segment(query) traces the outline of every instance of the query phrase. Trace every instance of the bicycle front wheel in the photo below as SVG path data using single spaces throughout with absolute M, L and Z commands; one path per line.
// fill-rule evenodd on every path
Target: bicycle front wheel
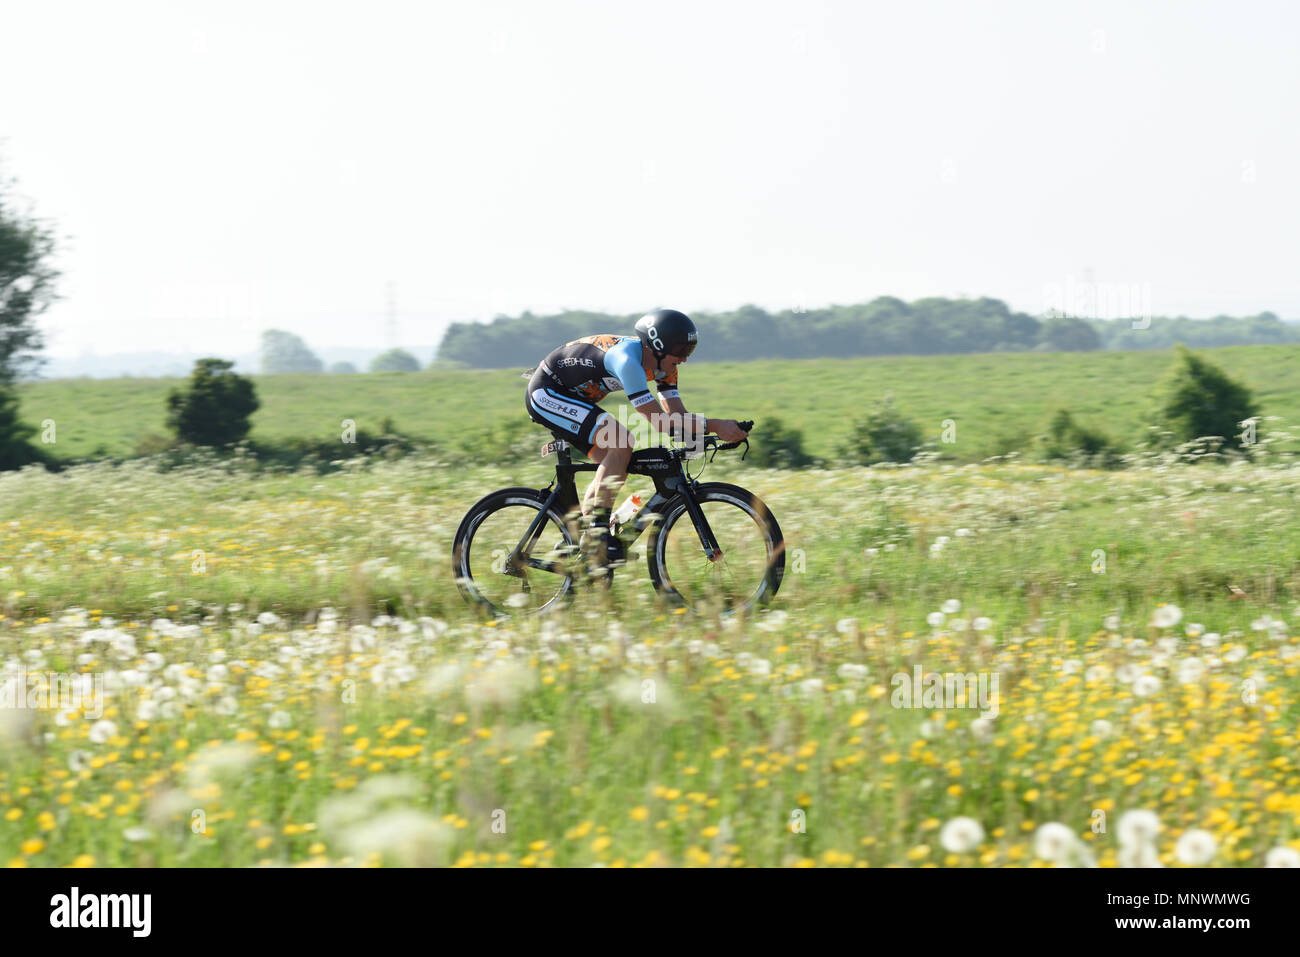
M 716 560 L 709 560 L 682 496 L 675 497 L 665 510 L 649 549 L 649 573 L 656 588 L 668 599 L 698 613 L 712 611 L 728 615 L 770 601 L 780 587 L 785 567 L 785 544 L 777 520 L 759 498 L 748 490 L 724 483 L 709 483 L 699 486 L 693 493 L 722 553 Z
M 457 531 L 453 547 L 453 562 L 457 586 L 466 600 L 478 605 L 486 612 L 499 616 L 536 614 L 550 611 L 571 594 L 577 542 L 561 516 L 551 510 L 544 513 L 540 525 L 528 534 L 545 505 L 547 496 L 535 489 L 511 488 L 495 492 L 476 503 L 466 515 Z

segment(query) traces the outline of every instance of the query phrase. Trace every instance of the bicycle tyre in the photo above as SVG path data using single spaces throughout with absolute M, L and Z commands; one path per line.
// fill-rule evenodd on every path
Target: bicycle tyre
M 533 513 L 541 511 L 549 497 L 548 493 L 532 488 L 515 487 L 502 489 L 487 495 L 471 506 L 462 520 L 453 540 L 453 569 L 457 586 L 465 600 L 498 617 L 509 617 L 519 613 L 519 609 L 506 605 L 499 600 L 495 602 L 484 591 L 486 584 L 481 566 L 477 573 L 474 567 L 474 538 L 487 519 L 507 509 L 528 509 Z M 552 610 L 572 595 L 574 581 L 571 573 L 563 578 L 553 596 L 540 606 L 529 610 L 530 614 L 542 614 Z M 547 512 L 547 522 L 540 534 L 545 535 L 548 529 L 559 533 L 564 543 L 577 548 L 577 542 L 561 515 L 552 509 Z M 512 521 L 509 528 L 517 528 L 518 538 L 523 536 L 536 514 L 525 515 L 521 510 L 519 522 Z M 557 573 L 535 570 L 535 575 L 557 577 Z M 510 546 L 518 543 L 517 538 Z
M 775 596 L 783 580 L 785 568 L 785 543 L 779 524 L 764 502 L 749 490 L 725 483 L 707 483 L 696 487 L 694 494 L 701 507 L 711 503 L 723 503 L 733 505 L 749 515 L 762 533 L 767 551 L 767 561 L 765 569 L 754 583 L 754 592 L 738 607 L 728 608 L 728 614 L 760 604 L 765 605 Z M 667 551 L 675 527 L 679 536 L 685 533 L 698 550 L 699 538 L 688 513 L 685 500 L 679 494 L 665 507 L 660 522 L 655 526 L 647 553 L 650 577 L 655 588 L 670 602 L 690 608 L 694 601 L 681 594 L 671 581 Z M 725 558 L 729 542 L 718 541 Z M 678 527 L 684 516 L 686 525 Z

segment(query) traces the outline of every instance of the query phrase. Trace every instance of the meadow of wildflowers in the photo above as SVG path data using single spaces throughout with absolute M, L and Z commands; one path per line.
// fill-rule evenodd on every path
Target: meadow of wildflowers
M 1253 465 L 1185 467 L 1163 462 L 1109 474 L 1006 463 L 777 473 L 719 461 L 709 475 L 752 487 L 778 514 L 789 546 L 786 582 L 770 611 L 745 619 L 699 618 L 657 606 L 641 562 L 624 569 L 609 596 L 579 595 L 570 609 L 549 617 L 483 623 L 462 603 L 450 575 L 450 538 L 473 500 L 504 484 L 546 484 L 545 464 L 466 469 L 415 457 L 321 474 L 259 475 L 215 462 L 162 473 L 141 462 L 0 475 L 0 665 L 10 693 L 0 710 L 0 860 L 14 866 L 88 865 L 859 866 L 1300 866 L 1300 645 L 1290 624 L 1300 615 L 1300 564 L 1293 527 L 1300 470 Z M 927 675 L 969 676 L 929 697 Z

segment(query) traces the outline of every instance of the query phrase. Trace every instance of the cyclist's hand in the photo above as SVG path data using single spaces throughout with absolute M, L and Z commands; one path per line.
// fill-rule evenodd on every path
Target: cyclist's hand
M 734 420 L 718 420 L 715 431 L 719 438 L 724 442 L 738 442 L 746 438 L 748 433 L 740 428 L 739 424 Z

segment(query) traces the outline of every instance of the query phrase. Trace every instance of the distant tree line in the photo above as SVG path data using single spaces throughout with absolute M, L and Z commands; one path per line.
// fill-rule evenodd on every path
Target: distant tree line
M 325 371 L 324 363 L 307 345 L 302 338 L 292 333 L 275 329 L 264 331 L 262 337 L 262 370 L 263 374 L 320 373 Z M 372 359 L 369 368 L 370 372 L 419 372 L 420 366 L 418 359 L 406 350 L 394 348 Z M 328 366 L 329 374 L 353 374 L 358 370 L 352 362 L 340 361 Z
M 751 304 L 726 313 L 691 313 L 702 334 L 698 357 L 721 362 L 752 359 L 954 354 L 979 352 L 1074 351 L 1171 348 L 1179 340 L 1195 347 L 1246 344 L 1300 342 L 1300 325 L 1285 323 L 1270 312 L 1247 318 L 1219 317 L 1212 320 L 1173 318 L 1093 320 L 1057 315 L 1039 317 L 1011 311 L 1005 303 L 992 298 L 966 299 L 927 298 L 908 303 L 893 297 L 881 297 L 864 304 L 771 313 Z M 518 317 L 499 316 L 491 323 L 460 322 L 450 325 L 438 350 L 438 364 L 487 368 L 531 365 L 562 343 L 594 333 L 630 333 L 639 314 L 619 315 L 585 311 L 570 311 L 542 317 L 527 311 Z

